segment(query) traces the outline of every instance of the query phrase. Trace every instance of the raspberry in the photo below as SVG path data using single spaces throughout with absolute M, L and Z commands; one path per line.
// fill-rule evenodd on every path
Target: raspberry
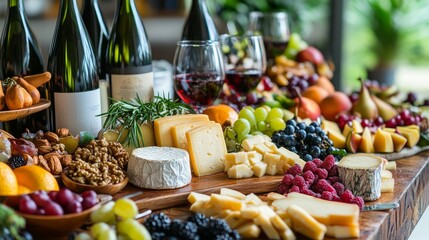
M 312 161 L 309 161 L 305 163 L 303 170 L 304 173 L 308 171 L 314 172 L 317 168 L 316 164 Z
M 295 165 L 289 168 L 286 173 L 295 176 L 302 173 L 302 170 L 300 165 L 296 164 Z
M 297 192 L 300 193 L 300 188 L 297 186 L 292 186 L 294 187 L 290 188 L 289 193 L 293 192 Z
M 354 198 L 354 197 L 351 191 L 349 190 L 345 190 L 341 195 L 340 197 L 343 202 L 348 203 L 352 203 L 352 202 Z
M 324 160 L 322 164 L 321 163 L 321 167 L 327 170 L 330 170 L 335 164 L 335 157 L 332 155 L 328 155 Z
M 336 182 L 332 185 L 336 191 L 337 195 L 340 196 L 343 194 L 345 188 L 343 184 L 339 182 Z
M 309 185 L 313 184 L 314 180 L 315 180 L 315 176 L 312 171 L 309 170 L 305 172 L 304 173 L 302 176 L 307 184 Z
M 318 159 L 320 158 L 316 158 L 311 161 L 319 168 L 322 164 L 323 163 L 322 160 Z
M 328 175 L 328 174 L 327 170 L 322 168 L 319 168 L 313 173 L 318 176 L 318 179 L 326 179 Z
M 364 206 L 364 201 L 361 197 L 357 196 L 353 199 L 353 203 L 355 203 L 359 206 L 360 210 L 362 210 Z
M 332 198 L 332 202 L 333 201 L 341 202 L 341 198 L 336 194 L 333 194 Z
M 277 192 L 281 194 L 284 194 L 288 192 L 290 188 L 288 188 L 290 187 L 284 184 L 280 183 L 277 188 Z
M 293 183 L 294 176 L 290 174 L 286 174 L 283 176 L 282 183 L 290 187 L 291 185 L 292 187 Z
M 326 189 L 329 187 L 332 187 L 327 180 L 323 179 L 322 179 L 318 180 L 318 181 L 314 187 L 314 191 L 318 193 L 322 193 Z
M 331 177 L 339 176 L 338 171 L 338 167 L 339 166 L 335 165 L 331 167 L 332 168 L 328 170 L 328 176 Z
M 328 200 L 332 200 L 333 196 L 333 195 L 332 193 L 327 191 L 323 191 L 321 197 L 323 199 Z
M 329 185 L 325 187 L 326 188 L 322 190 L 326 191 L 331 192 L 331 193 L 336 194 L 336 191 L 334 187 L 331 187 L 333 186 L 329 184 Z
M 328 177 L 327 180 L 332 184 L 337 183 L 335 182 L 340 182 L 340 178 L 337 176 L 335 177 Z
M 301 189 L 301 193 L 304 194 L 311 196 L 315 196 L 315 192 L 311 191 L 313 190 L 307 189 Z
M 301 189 L 306 188 L 308 188 L 306 182 L 302 176 L 295 176 L 295 178 L 293 180 L 293 185 L 297 186 Z

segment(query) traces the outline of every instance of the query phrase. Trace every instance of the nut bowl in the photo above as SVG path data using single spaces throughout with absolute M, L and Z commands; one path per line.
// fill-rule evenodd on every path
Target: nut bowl
M 97 186 L 86 184 L 84 184 L 78 183 L 69 178 L 66 173 L 67 173 L 67 169 L 62 173 L 61 177 L 63 184 L 68 188 L 74 192 L 79 193 L 81 193 L 88 190 L 92 190 L 96 192 L 98 194 L 102 194 L 113 195 L 121 190 L 127 185 L 128 181 L 128 177 L 126 177 L 120 182 L 116 184 L 109 185 L 103 186 Z

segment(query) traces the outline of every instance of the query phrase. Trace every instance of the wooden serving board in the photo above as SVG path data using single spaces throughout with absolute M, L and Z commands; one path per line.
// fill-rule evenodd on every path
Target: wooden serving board
M 205 194 L 218 193 L 222 187 L 240 191 L 244 194 L 256 193 L 254 194 L 276 191 L 278 185 L 282 179 L 282 175 L 272 176 L 264 176 L 260 178 L 255 177 L 242 179 L 229 179 L 225 173 L 219 173 L 213 175 L 201 177 L 193 177 L 192 182 L 188 185 L 182 188 L 167 190 L 152 190 L 139 188 L 129 184 L 122 190 L 113 196 L 116 199 L 126 196 L 130 194 L 136 193 L 139 195 L 131 197 L 137 204 L 139 210 L 146 209 L 156 210 L 168 208 L 186 204 L 188 203 L 187 198 L 191 192 L 196 192 Z

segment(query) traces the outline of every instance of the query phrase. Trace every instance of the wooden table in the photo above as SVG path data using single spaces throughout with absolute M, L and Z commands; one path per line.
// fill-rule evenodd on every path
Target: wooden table
M 413 156 L 397 160 L 397 170 L 392 171 L 395 181 L 394 193 L 383 193 L 381 198 L 374 202 L 366 203 L 368 205 L 376 203 L 397 202 L 400 204 L 399 208 L 391 210 L 381 211 L 373 211 L 361 212 L 360 217 L 360 239 L 407 239 L 416 225 L 429 203 L 429 150 Z M 252 192 L 256 192 L 262 195 L 266 195 L 252 187 L 252 182 L 264 180 L 264 188 L 270 191 L 274 191 L 282 176 L 264 177 L 260 179 L 254 178 L 239 180 L 228 180 L 220 175 L 214 178 L 217 178 L 216 183 L 211 189 L 198 191 L 203 188 L 204 178 L 194 179 L 192 185 L 180 189 L 163 191 L 157 191 L 141 189 L 130 186 L 128 186 L 113 197 L 116 199 L 137 191 L 143 191 L 140 195 L 131 198 L 137 202 L 139 209 L 149 208 L 166 212 L 169 216 L 183 218 L 189 215 L 189 204 L 186 204 L 187 193 L 191 190 L 208 194 L 211 192 L 218 193 L 221 187 L 229 187 L 241 191 L 246 194 Z M 244 181 L 248 186 L 244 188 L 233 181 Z M 225 181 L 225 185 L 221 184 Z

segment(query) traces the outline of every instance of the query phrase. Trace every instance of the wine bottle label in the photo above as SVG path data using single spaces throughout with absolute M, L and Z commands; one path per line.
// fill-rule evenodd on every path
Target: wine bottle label
M 135 98 L 137 94 L 143 101 L 149 101 L 153 96 L 153 72 L 147 72 L 149 73 L 137 74 L 129 74 L 125 75 L 113 74 L 110 75 L 111 79 L 110 83 L 111 83 L 112 94 L 112 98 L 119 100 L 124 99 L 128 100 L 132 98 Z
M 109 82 L 105 79 L 99 79 L 100 96 L 101 102 L 101 113 L 104 113 L 108 111 L 109 103 Z M 103 125 L 106 118 L 105 116 L 103 117 L 102 118 L 102 124 L 103 122 Z
M 82 131 L 86 131 L 95 136 L 97 136 L 98 132 L 101 128 L 101 118 L 98 116 L 101 112 L 100 93 L 100 89 L 83 92 L 67 93 L 55 92 L 54 95 L 55 115 L 56 127 L 59 128 L 64 127 L 69 128 L 71 133 L 76 134 Z

